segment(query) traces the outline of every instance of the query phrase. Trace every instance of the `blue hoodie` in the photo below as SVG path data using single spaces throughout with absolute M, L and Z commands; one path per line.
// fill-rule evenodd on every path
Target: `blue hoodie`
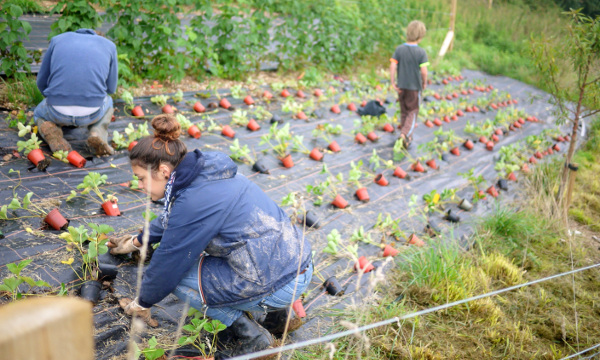
M 107 94 L 111 94 L 116 91 L 118 75 L 118 61 L 115 43 L 97 34 L 92 29 L 81 29 L 74 32 L 67 32 L 53 37 L 45 54 L 37 78 L 37 85 L 49 105 L 68 106 L 101 107 Z
M 150 223 L 149 234 L 150 243 L 160 242 L 145 272 L 139 298 L 140 305 L 150 307 L 171 293 L 204 252 L 200 267 L 200 289 L 204 302 L 211 307 L 229 306 L 266 297 L 294 279 L 300 261 L 301 269 L 307 268 L 312 258 L 310 243 L 291 221 L 284 211 L 255 184 L 237 172 L 237 165 L 224 153 L 195 151 L 187 154 L 175 170 L 170 182 L 171 190 L 166 192 L 168 207 L 163 215 Z M 137 238 L 141 241 L 143 233 Z

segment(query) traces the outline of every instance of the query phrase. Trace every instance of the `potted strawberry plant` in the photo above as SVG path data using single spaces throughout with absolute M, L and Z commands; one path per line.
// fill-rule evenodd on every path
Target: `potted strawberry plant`
M 89 172 L 84 178 L 82 182 L 77 187 L 77 189 L 82 191 L 78 194 L 75 190 L 71 190 L 71 194 L 65 199 L 68 201 L 79 195 L 87 195 L 92 201 L 99 202 L 105 212 L 109 216 L 118 216 L 121 214 L 117 204 L 118 200 L 115 196 L 111 195 L 104 196 L 104 193 L 100 190 L 100 186 L 106 184 L 107 175 L 102 175 L 96 172 Z M 96 195 L 95 198 L 92 194 Z
M 329 174 L 326 180 L 315 185 L 307 185 L 306 191 L 313 199 L 313 203 L 315 206 L 319 206 L 323 203 L 325 195 L 333 199 L 332 204 L 335 207 L 342 209 L 346 208 L 348 205 L 347 201 L 339 194 L 337 186 L 344 182 L 343 173 L 339 173 L 335 176 L 329 173 L 327 166 L 323 163 L 323 168 L 320 174 Z
M 474 189 L 474 193 L 472 198 L 474 203 L 478 202 L 480 200 L 485 199 L 485 195 L 482 190 L 482 185 L 486 182 L 482 175 L 474 175 L 474 168 L 471 168 L 468 172 L 464 173 L 458 173 L 458 175 L 462 177 L 468 181 Z
M 226 329 L 226 326 L 218 320 L 212 320 L 204 316 L 203 312 L 202 312 L 192 308 L 188 312 L 188 316 L 192 316 L 188 323 L 182 327 L 183 333 L 184 335 L 179 338 L 177 342 L 179 346 L 191 345 L 193 347 L 202 355 L 202 359 L 208 360 L 213 359 L 217 348 L 217 334 Z M 164 354 L 164 350 L 161 356 L 160 354 L 156 359 L 161 358 Z M 208 338 L 204 338 L 206 333 L 209 335 Z M 145 359 L 149 359 L 146 355 Z
M 355 195 L 360 201 L 364 202 L 368 202 L 370 199 L 367 189 L 361 184 L 360 180 L 363 174 L 360 168 L 364 165 L 361 159 L 356 165 L 352 160 L 350 164 L 351 170 L 349 171 L 348 182 L 355 185 L 357 189 Z
M 166 114 L 170 114 L 174 113 L 176 109 L 172 106 L 168 104 L 167 105 L 168 97 L 164 95 L 157 95 L 153 97 L 150 98 L 151 102 L 157 105 L 161 108 L 162 113 Z
M 258 172 L 265 174 L 269 174 L 269 170 L 261 161 L 256 159 L 256 157 L 252 155 L 248 145 L 245 144 L 241 147 L 238 139 L 235 139 L 229 147 L 230 151 L 230 158 L 237 162 L 241 162 L 245 163 L 252 164 L 252 169 Z
M 187 119 L 187 117 L 182 114 L 178 113 L 177 115 L 176 113 L 176 119 L 179 123 L 181 127 L 182 130 L 187 132 L 190 136 L 196 139 L 200 138 L 201 136 L 201 132 L 197 125 L 193 124 L 192 122 Z
M 341 150 L 339 146 L 336 141 L 331 139 L 330 135 L 338 135 L 342 133 L 343 129 L 342 125 L 339 124 L 334 126 L 328 123 L 323 124 L 319 124 L 312 132 L 312 136 L 316 138 L 321 138 L 325 140 L 329 144 L 328 147 L 332 152 L 338 152 Z
M 49 212 L 48 212 L 40 206 L 31 202 L 31 197 L 33 196 L 33 192 L 28 192 L 20 201 L 16 193 L 8 205 L 3 205 L 0 209 L 0 220 L 16 220 L 27 217 L 39 217 L 46 223 L 56 230 L 60 230 L 64 228 L 68 225 L 68 221 L 64 217 L 57 208 L 55 208 Z M 31 215 L 27 216 L 21 216 L 9 217 L 8 209 L 12 211 L 15 215 L 17 210 L 25 210 Z
M 108 246 L 105 244 L 109 241 L 107 234 L 114 231 L 111 226 L 100 224 L 89 223 L 90 231 L 82 225 L 77 228 L 69 226 L 68 231 L 58 236 L 66 242 L 69 249 L 76 250 L 80 257 L 82 264 L 80 270 L 74 269 L 72 265 L 74 261 L 74 257 L 61 262 L 70 266 L 81 281 L 84 282 L 81 288 L 81 297 L 95 304 L 97 303 L 102 285 L 98 280 L 102 278 L 101 267 L 97 257 L 108 252 Z
M 279 159 L 286 168 L 290 168 L 294 166 L 293 160 L 290 153 L 289 154 L 287 150 L 289 146 L 292 139 L 292 136 L 289 129 L 290 125 L 289 123 L 285 124 L 283 127 L 278 129 L 278 123 L 274 123 L 270 128 L 269 133 L 262 136 L 259 145 L 268 144 L 271 148 L 277 155 Z
M 51 164 L 51 159 L 46 157 L 43 153 L 40 148 L 41 142 L 38 138 L 36 134 L 32 132 L 32 129 L 30 125 L 24 125 L 20 122 L 18 122 L 18 133 L 19 137 L 24 137 L 28 134 L 31 134 L 28 140 L 22 140 L 17 142 L 17 151 L 21 152 L 22 151 L 27 158 L 34 164 L 39 171 L 43 171 Z
M 303 144 L 304 137 L 299 135 L 295 135 L 292 139 L 292 149 L 294 152 L 298 152 L 309 155 L 310 158 L 316 161 L 323 161 L 324 155 L 320 149 L 316 147 L 310 150 Z
M 143 122 L 145 123 L 138 124 L 136 129 L 131 122 L 124 130 L 126 137 L 122 135 L 116 129 L 113 133 L 112 142 L 114 148 L 117 149 L 129 148 L 130 152 L 134 145 L 132 147 L 133 142 L 137 144 L 137 140 L 150 135 L 148 129 L 148 122 Z

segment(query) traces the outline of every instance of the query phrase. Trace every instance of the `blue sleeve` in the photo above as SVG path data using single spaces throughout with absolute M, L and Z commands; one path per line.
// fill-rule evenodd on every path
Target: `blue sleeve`
M 44 92 L 48 86 L 48 79 L 50 75 L 51 59 L 54 47 L 54 43 L 51 39 L 51 41 L 42 61 L 40 69 L 37 75 L 37 81 L 36 79 L 37 86 L 41 93 L 44 94 Z
M 108 94 L 114 94 L 117 88 L 118 78 L 118 60 L 117 55 L 116 48 L 113 43 L 113 46 L 109 73 L 106 84 Z
M 138 301 L 141 306 L 149 307 L 159 302 L 174 290 L 183 277 L 196 262 L 208 244 L 219 232 L 227 215 L 230 210 L 226 199 L 222 198 L 214 201 L 199 202 L 191 195 L 184 200 L 176 199 L 172 206 L 167 226 L 162 235 L 161 244 L 155 251 L 145 272 Z

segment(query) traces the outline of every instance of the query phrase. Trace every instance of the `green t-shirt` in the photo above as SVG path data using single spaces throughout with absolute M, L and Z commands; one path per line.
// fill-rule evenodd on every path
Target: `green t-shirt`
M 429 64 L 426 52 L 417 45 L 402 44 L 397 47 L 391 59 L 389 59 L 397 64 L 397 87 L 401 89 L 422 91 L 422 80 L 420 68 Z

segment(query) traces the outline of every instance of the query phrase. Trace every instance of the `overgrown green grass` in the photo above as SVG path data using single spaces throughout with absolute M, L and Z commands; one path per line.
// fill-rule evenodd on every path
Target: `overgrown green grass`
M 424 248 L 410 248 L 399 258 L 398 265 L 387 277 L 388 281 L 365 304 L 349 309 L 335 317 L 336 325 L 343 319 L 359 326 L 399 316 L 446 303 L 560 273 L 599 262 L 600 258 L 595 247 L 583 246 L 581 237 L 569 238 L 558 211 L 554 210 L 560 162 L 538 165 L 524 183 L 525 200 L 507 207 L 498 207 L 494 213 L 482 219 L 472 240 L 472 251 L 464 252 L 453 238 L 438 239 Z M 359 355 L 365 359 L 400 358 L 425 359 L 478 359 L 482 358 L 539 359 L 556 359 L 600 343 L 600 319 L 597 315 L 600 308 L 597 299 L 600 294 L 600 277 L 595 269 L 571 276 L 565 276 L 518 290 L 487 298 L 368 331 L 363 337 L 344 338 L 334 342 L 333 347 L 317 346 L 295 353 L 294 359 L 327 359 L 332 353 L 334 359 L 355 358 Z M 589 160 L 599 155 L 598 137 L 594 137 L 576 156 Z M 575 198 L 573 207 L 579 209 L 582 200 Z M 337 325 L 335 330 L 345 330 L 348 326 Z M 594 124 L 591 131 L 598 131 L 600 126 Z
M 12 79 L 4 80 L 3 79 L 0 85 L 0 103 L 5 104 L 6 107 L 13 109 L 19 108 L 24 109 L 35 106 L 36 105 L 43 100 L 43 96 L 37 87 L 36 82 L 36 78 L 32 76 L 24 78 L 23 80 Z

